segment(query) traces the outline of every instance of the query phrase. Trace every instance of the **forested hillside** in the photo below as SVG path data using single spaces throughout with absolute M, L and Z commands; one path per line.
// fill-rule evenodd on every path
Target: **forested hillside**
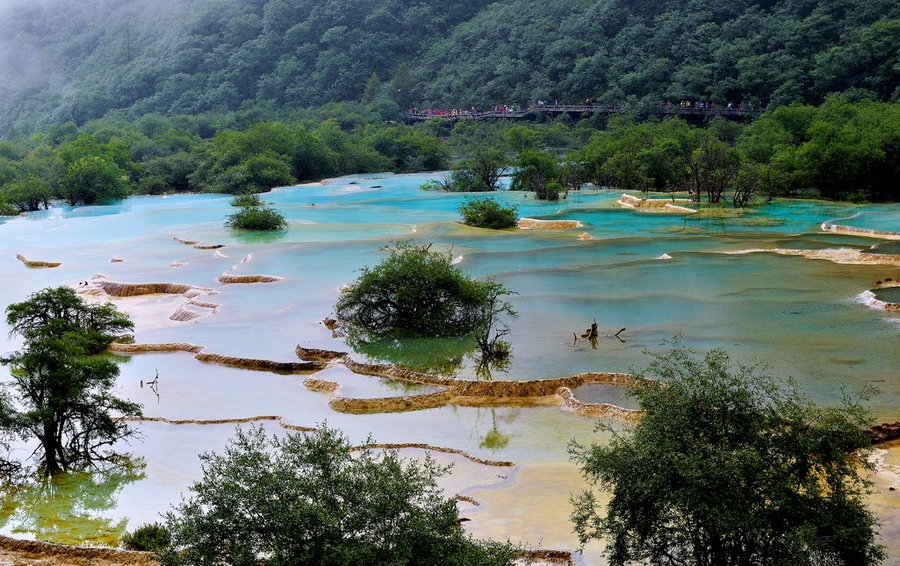
M 637 98 L 742 101 L 776 105 L 797 101 L 819 103 L 829 92 L 850 91 L 851 98 L 900 99 L 900 4 L 893 0 L 733 0 L 722 3 L 662 0 L 586 0 L 579 2 L 456 0 L 205 0 L 12 0 L 0 11 L 0 134 L 7 137 L 70 121 L 80 124 L 114 110 L 131 119 L 152 112 L 170 115 L 232 110 L 253 106 L 271 109 L 308 108 L 340 100 L 389 100 L 398 106 L 462 106 L 528 102 L 539 98 L 564 100 Z

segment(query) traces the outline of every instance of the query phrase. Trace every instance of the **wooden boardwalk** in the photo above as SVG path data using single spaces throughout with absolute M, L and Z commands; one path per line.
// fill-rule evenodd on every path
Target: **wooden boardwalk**
M 425 121 L 436 118 L 454 122 L 461 120 L 516 119 L 530 118 L 543 114 L 563 114 L 578 115 L 604 113 L 611 115 L 625 113 L 651 114 L 693 117 L 704 119 L 708 117 L 721 116 L 732 119 L 745 119 L 755 117 L 762 113 L 763 109 L 748 109 L 720 107 L 683 107 L 679 105 L 640 105 L 636 106 L 619 104 L 615 105 L 591 104 L 544 104 L 540 105 L 534 104 L 523 110 L 494 110 L 484 111 L 474 110 L 437 112 L 433 111 L 408 111 L 407 116 L 408 122 Z

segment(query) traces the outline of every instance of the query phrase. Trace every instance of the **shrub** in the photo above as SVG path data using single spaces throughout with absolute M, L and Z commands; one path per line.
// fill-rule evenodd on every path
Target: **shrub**
M 662 381 L 639 377 L 630 391 L 646 414 L 632 432 L 614 433 L 611 441 L 585 448 L 573 444 L 572 451 L 587 478 L 612 494 L 611 500 L 601 506 L 593 489 L 576 498 L 573 519 L 582 544 L 593 538 L 608 539 L 609 564 L 708 564 L 875 565 L 885 556 L 875 539 L 876 519 L 865 506 L 871 483 L 860 475 L 873 466 L 866 458 L 868 419 L 858 401 L 847 399 L 839 407 L 821 407 L 803 398 L 791 382 L 762 374 L 756 366 L 734 365 L 723 350 L 712 350 L 701 360 L 694 359 L 691 351 L 677 345 L 669 355 L 656 355 L 648 370 Z
M 516 206 L 505 206 L 496 199 L 491 197 L 477 199 L 473 198 L 467 199 L 460 205 L 459 210 L 463 220 L 463 224 L 476 227 L 492 229 L 501 229 L 515 226 L 518 218 Z
M 395 564 L 493 566 L 512 565 L 516 552 L 510 545 L 472 539 L 461 528 L 455 498 L 443 496 L 435 481 L 450 468 L 439 466 L 427 455 L 424 461 L 401 459 L 396 451 L 377 451 L 367 446 L 355 450 L 343 434 L 323 426 L 311 434 L 290 433 L 280 437 L 267 437 L 261 427 L 239 432 L 222 454 L 203 453 L 203 478 L 191 486 L 192 495 L 166 515 L 166 524 L 172 534 L 172 546 L 159 555 L 163 566 L 307 565 L 332 566 L 351 564 L 386 566 Z
M 132 532 L 126 532 L 122 537 L 122 543 L 124 548 L 128 550 L 141 551 L 160 552 L 169 547 L 171 540 L 171 535 L 168 529 L 164 525 L 157 523 L 143 525 Z
M 230 205 L 236 207 L 263 207 L 264 203 L 257 193 L 246 193 L 244 194 L 235 195 L 230 201 Z
M 284 229 L 288 227 L 288 223 L 281 213 L 271 208 L 252 206 L 247 206 L 235 213 L 228 216 L 225 225 L 229 228 L 248 230 L 267 231 L 275 231 Z
M 562 185 L 556 182 L 552 182 L 541 186 L 535 191 L 535 199 L 553 201 L 559 200 L 560 194 L 564 192 L 564 189 Z
M 492 295 L 510 294 L 498 283 L 476 281 L 464 274 L 452 264 L 450 255 L 429 251 L 430 245 L 415 245 L 409 242 L 399 242 L 386 249 L 390 256 L 374 268 L 364 268 L 361 275 L 341 296 L 336 305 L 337 316 L 353 331 L 367 333 L 399 333 L 408 336 L 450 336 L 467 334 L 480 329 L 490 314 Z

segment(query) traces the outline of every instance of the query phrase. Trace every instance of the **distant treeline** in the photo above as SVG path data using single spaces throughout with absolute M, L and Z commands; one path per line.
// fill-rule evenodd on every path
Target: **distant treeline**
M 55 198 L 74 204 L 102 203 L 137 193 L 216 192 L 237 194 L 266 191 L 273 187 L 344 174 L 385 171 L 406 172 L 439 170 L 454 164 L 458 190 L 484 190 L 484 185 L 496 185 L 497 169 L 526 171 L 515 187 L 540 193 L 551 184 L 575 190 L 586 182 L 626 190 L 691 190 L 697 198 L 743 205 L 761 196 L 817 197 L 859 200 L 900 201 L 900 105 L 874 102 L 850 103 L 836 96 L 819 107 L 795 105 L 776 109 L 746 126 L 717 118 L 701 129 L 676 118 L 639 122 L 617 117 L 601 130 L 587 120 L 573 122 L 567 116 L 545 123 L 486 123 L 467 121 L 451 124 L 439 118 L 413 126 L 385 123 L 362 104 L 333 105 L 314 116 L 294 121 L 260 121 L 254 112 L 165 117 L 149 114 L 134 122 L 97 120 L 80 127 L 70 123 L 39 134 L 0 143 L 0 209 L 7 214 L 44 208 Z M 340 123 L 331 114 L 345 117 Z
M 29 137 L 0 143 L 0 206 L 7 212 L 36 210 L 47 207 L 52 199 L 62 199 L 71 204 L 94 204 L 122 198 L 130 194 L 157 194 L 173 192 L 194 192 L 249 193 L 266 191 L 274 187 L 350 173 L 381 171 L 407 172 L 445 168 L 446 147 L 424 127 L 414 128 L 403 124 L 363 123 L 342 126 L 336 120 L 319 117 L 318 121 L 291 122 L 273 121 L 258 122 L 242 113 L 169 116 L 147 115 L 132 123 L 100 120 L 78 127 L 72 122 Z
M 883 103 L 849 103 L 836 97 L 817 107 L 796 105 L 780 107 L 745 126 L 717 118 L 704 129 L 690 127 L 676 118 L 661 122 L 623 123 L 595 135 L 576 156 L 588 167 L 589 177 L 596 184 L 616 186 L 626 190 L 690 190 L 697 201 L 703 196 L 711 202 L 720 202 L 728 196 L 735 205 L 742 205 L 762 197 L 819 197 L 836 200 L 871 201 L 899 201 L 900 194 L 900 105 Z
M 110 113 L 131 121 L 151 112 L 167 116 L 231 112 L 252 108 L 273 111 L 310 108 L 341 101 L 377 102 L 382 112 L 399 116 L 399 109 L 529 104 L 539 99 L 578 102 L 586 99 L 623 101 L 692 100 L 742 103 L 771 108 L 795 102 L 820 104 L 830 92 L 844 92 L 852 100 L 900 100 L 900 4 L 893 0 L 731 0 L 725 3 L 694 0 L 588 0 L 576 2 L 461 0 L 199 0 L 9 0 L 0 7 L 0 135 L 9 138 L 72 121 L 79 126 Z

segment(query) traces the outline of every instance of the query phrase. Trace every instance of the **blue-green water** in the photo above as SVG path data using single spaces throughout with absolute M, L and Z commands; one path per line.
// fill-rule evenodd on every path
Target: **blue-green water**
M 215 354 L 293 361 L 295 345 L 346 351 L 349 347 L 322 325 L 345 283 L 352 281 L 360 268 L 380 261 L 382 247 L 397 239 L 412 239 L 451 253 L 463 270 L 477 277 L 496 279 L 518 293 L 511 298 L 520 317 L 512 323 L 513 358 L 506 372 L 494 372 L 493 379 L 533 379 L 593 371 L 625 371 L 643 365 L 642 350 L 661 351 L 660 341 L 677 334 L 698 350 L 724 346 L 740 361 L 765 360 L 773 373 L 793 376 L 809 396 L 826 404 L 870 384 L 879 387 L 870 404 L 878 421 L 900 421 L 900 314 L 870 307 L 859 297 L 878 280 L 900 277 L 898 265 L 847 264 L 750 250 L 867 250 L 879 240 L 821 232 L 821 222 L 867 212 L 867 227 L 900 230 L 900 205 L 865 206 L 790 200 L 743 211 L 701 211 L 695 215 L 645 214 L 615 206 L 620 193 L 584 190 L 556 203 L 538 202 L 521 193 L 500 193 L 497 197 L 517 205 L 522 216 L 577 220 L 584 225 L 570 230 L 484 230 L 460 226 L 456 210 L 466 195 L 423 192 L 418 187 L 428 175 L 335 178 L 325 184 L 278 189 L 262 196 L 287 215 L 291 228 L 273 235 L 228 231 L 221 222 L 232 210 L 225 195 L 134 197 L 115 205 L 56 209 L 0 222 L 0 297 L 5 305 L 51 284 L 77 286 L 99 274 L 111 281 L 185 283 L 213 290 L 199 299 L 221 305 L 209 317 L 181 324 L 167 318 L 185 298 L 150 296 L 115 301 L 134 315 L 138 343 L 192 342 Z M 232 419 L 276 415 L 288 424 L 311 426 L 326 419 L 360 441 L 370 432 L 381 442 L 422 442 L 465 450 L 487 458 L 518 461 L 522 471 L 519 480 L 484 497 L 493 501 L 470 514 L 474 533 L 571 548 L 575 540 L 566 522 L 568 492 L 580 488 L 577 474 L 565 460 L 568 440 L 591 441 L 593 422 L 555 407 L 508 408 L 444 407 L 405 413 L 349 415 L 330 410 L 327 395 L 303 387 L 303 376 L 244 370 L 199 362 L 189 353 L 123 355 L 119 393 L 144 404 L 146 416 L 174 419 Z M 118 529 L 155 521 L 200 472 L 197 453 L 222 447 L 235 425 L 177 425 L 147 421 L 137 426 L 145 437 L 129 449 L 147 462 L 143 478 L 117 482 L 111 502 L 82 522 L 74 518 L 58 529 L 67 542 L 87 535 L 100 517 Z M 375 345 L 365 350 L 376 359 L 408 365 L 423 363 L 460 377 L 476 377 L 465 340 Z M 338 366 L 315 376 L 343 384 L 342 395 L 363 398 L 431 392 L 356 375 Z M 585 401 L 632 404 L 620 389 L 590 385 L 575 393 Z M 241 275 L 262 274 L 284 278 L 272 283 L 222 285 L 216 278 L 224 272 Z M 19 535 L 53 537 L 27 517 L 11 517 L 4 528 Z M 596 319 L 601 332 L 596 346 L 575 337 Z M 58 268 L 27 268 L 16 257 L 63 263 Z M 0 352 L 15 349 L 17 341 L 0 331 Z M 159 373 L 159 397 L 140 384 Z M 174 238 L 225 247 L 202 251 Z M 555 505 L 552 522 L 542 521 L 549 500 Z M 529 526 L 509 523 L 511 507 Z M 534 502 L 516 495 L 523 490 L 534 493 Z M 281 430 L 275 421 L 266 421 L 267 430 Z
M 833 219 L 832 224 L 886 232 L 900 232 L 896 216 L 889 211 L 869 210 L 868 208 L 858 212 L 850 217 Z

